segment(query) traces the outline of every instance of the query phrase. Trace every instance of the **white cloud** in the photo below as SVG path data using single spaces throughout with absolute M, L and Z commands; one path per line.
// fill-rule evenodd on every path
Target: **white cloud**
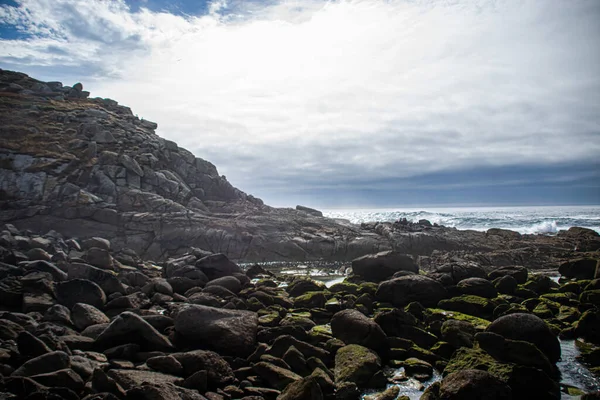
M 595 1 L 511 0 L 418 1 L 414 0 L 317 2 L 285 1 L 268 4 L 214 2 L 205 16 L 183 16 L 143 9 L 133 13 L 123 1 L 77 0 L 22 0 L 25 11 L 15 15 L 15 9 L 0 8 L 0 20 L 21 24 L 33 37 L 17 41 L 0 41 L 1 54 L 11 54 L 11 62 L 26 65 L 94 65 L 98 75 L 83 84 L 95 95 L 110 97 L 130 106 L 139 116 L 159 122 L 159 133 L 215 163 L 233 183 L 250 192 L 267 197 L 282 185 L 335 186 L 335 182 L 403 177 L 455 168 L 585 161 L 593 160 L 600 152 L 600 5 Z

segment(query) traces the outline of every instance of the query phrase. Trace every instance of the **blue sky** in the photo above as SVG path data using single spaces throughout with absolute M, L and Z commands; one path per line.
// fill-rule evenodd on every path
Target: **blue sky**
M 0 68 L 19 70 L 41 80 L 59 80 L 68 85 L 80 81 L 93 96 L 110 97 L 131 107 L 138 116 L 158 122 L 158 133 L 216 164 L 233 184 L 273 205 L 290 206 L 301 203 L 317 207 L 392 207 L 405 205 L 486 204 L 600 204 L 600 2 L 593 0 L 451 0 L 243 1 L 0 0 Z

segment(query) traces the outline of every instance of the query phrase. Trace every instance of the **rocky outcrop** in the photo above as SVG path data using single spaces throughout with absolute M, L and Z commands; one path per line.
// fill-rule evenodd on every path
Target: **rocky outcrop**
M 0 221 L 44 234 L 52 229 L 68 237 L 87 239 L 99 236 L 110 238 L 116 258 L 110 258 L 101 243 L 91 241 L 80 261 L 98 268 L 114 268 L 115 261 L 129 263 L 137 258 L 164 260 L 197 249 L 224 254 L 232 260 L 257 261 L 292 260 L 350 260 L 368 254 L 389 250 L 414 256 L 431 256 L 434 251 L 467 252 L 458 255 L 463 259 L 492 267 L 516 265 L 531 267 L 548 267 L 563 261 L 564 252 L 575 248 L 587 251 L 600 248 L 600 239 L 583 230 L 576 231 L 551 239 L 493 231 L 488 232 L 460 231 L 433 225 L 424 220 L 415 225 L 405 221 L 356 225 L 339 220 L 324 218 L 319 211 L 300 206 L 295 209 L 274 208 L 232 186 L 214 165 L 156 134 L 157 123 L 137 118 L 130 109 L 110 99 L 91 98 L 80 83 L 69 87 L 59 82 L 41 82 L 21 73 L 0 70 L 0 116 L 3 122 L 0 128 Z M 47 259 L 47 251 L 41 243 L 30 255 L 30 259 L 43 260 Z M 425 259 L 423 266 L 441 263 Z

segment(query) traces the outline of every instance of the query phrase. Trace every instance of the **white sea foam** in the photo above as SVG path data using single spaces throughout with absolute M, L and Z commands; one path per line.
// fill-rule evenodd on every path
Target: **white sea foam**
M 416 222 L 422 219 L 427 219 L 432 223 L 460 229 L 469 229 L 481 231 L 485 231 L 491 228 L 499 228 L 508 229 L 525 234 L 555 234 L 560 230 L 564 230 L 574 226 L 590 228 L 600 233 L 600 206 L 568 206 L 550 207 L 544 206 L 542 207 L 509 207 L 493 208 L 489 207 L 465 208 L 400 209 L 370 210 L 324 210 L 324 215 L 329 217 L 347 219 L 354 223 L 384 221 L 393 222 L 405 218 L 409 221 Z

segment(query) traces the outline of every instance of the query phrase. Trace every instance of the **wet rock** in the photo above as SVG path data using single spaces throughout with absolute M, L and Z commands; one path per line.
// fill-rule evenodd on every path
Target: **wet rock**
M 366 255 L 352 261 L 352 269 L 354 273 L 369 281 L 380 282 L 392 276 L 395 272 L 402 271 L 417 273 L 419 269 L 411 256 L 394 251 L 386 251 L 375 254 Z
M 179 377 L 157 372 L 137 370 L 117 369 L 112 369 L 108 371 L 107 376 L 111 378 L 125 390 L 129 390 L 141 386 L 146 382 L 151 382 L 154 384 L 175 384 L 183 380 Z
M 68 279 L 85 279 L 94 282 L 99 285 L 106 294 L 119 293 L 125 293 L 125 289 L 123 285 L 113 273 L 95 267 L 87 264 L 79 263 L 71 263 L 68 267 Z
M 563 263 L 559 267 L 559 273 L 566 278 L 585 279 L 594 279 L 597 267 L 599 260 L 592 258 L 580 258 Z
M 54 322 L 61 324 L 70 326 L 74 323 L 72 323 L 70 310 L 66 307 L 59 304 L 57 304 L 47 309 L 42 319 L 43 321 Z
M 258 327 L 258 319 L 257 314 L 249 311 L 227 310 L 199 305 L 189 305 L 179 312 L 175 318 L 175 330 L 188 345 L 195 346 L 201 346 L 210 348 L 228 355 L 246 356 L 252 353 L 256 345 L 256 338 Z
M 476 332 L 474 326 L 468 322 L 455 320 L 448 320 L 443 323 L 441 328 L 442 338 L 449 343 L 455 348 L 466 347 L 473 347 L 474 337 Z
M 207 380 L 209 388 L 213 388 L 222 387 L 233 382 L 235 378 L 235 376 L 229 364 L 218 354 L 211 351 L 196 350 L 182 353 L 175 353 L 171 355 L 183 366 L 183 376 L 188 377 L 200 371 L 207 371 Z
M 508 275 L 514 277 L 518 284 L 523 284 L 527 281 L 528 275 L 528 271 L 525 267 L 517 266 L 504 266 L 506 267 L 501 267 L 494 270 L 488 275 L 491 280 Z
M 291 383 L 285 387 L 281 394 L 276 398 L 279 400 L 299 400 L 308 399 L 319 400 L 323 399 L 323 393 L 317 381 L 314 377 L 306 377 Z
M 80 376 L 71 369 L 63 369 L 50 372 L 31 376 L 31 379 L 45 386 L 65 387 L 77 393 L 83 389 L 84 383 Z

